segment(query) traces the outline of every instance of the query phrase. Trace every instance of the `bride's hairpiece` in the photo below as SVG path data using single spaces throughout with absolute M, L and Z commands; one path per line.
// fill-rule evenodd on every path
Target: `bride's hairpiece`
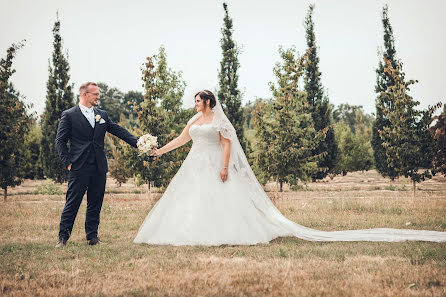
M 215 96 L 211 91 L 207 90 L 204 90 L 197 92 L 194 97 L 198 96 L 196 95 L 200 96 L 201 99 L 205 101 L 209 101 L 209 107 L 212 109 L 216 104 L 216 100 Z

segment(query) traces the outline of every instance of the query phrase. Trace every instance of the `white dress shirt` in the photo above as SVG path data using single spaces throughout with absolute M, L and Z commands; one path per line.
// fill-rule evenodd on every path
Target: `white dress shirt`
M 82 113 L 86 118 L 89 122 L 92 127 L 93 129 L 95 125 L 95 120 L 94 109 L 93 107 L 89 108 L 85 106 L 80 103 L 79 102 L 79 106 Z

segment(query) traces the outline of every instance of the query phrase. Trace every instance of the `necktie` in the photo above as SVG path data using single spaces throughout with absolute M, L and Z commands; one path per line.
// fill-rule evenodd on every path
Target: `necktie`
M 94 127 L 94 114 L 93 110 L 89 109 L 87 109 L 86 112 L 88 116 L 87 117 L 87 118 L 89 122 L 93 129 Z

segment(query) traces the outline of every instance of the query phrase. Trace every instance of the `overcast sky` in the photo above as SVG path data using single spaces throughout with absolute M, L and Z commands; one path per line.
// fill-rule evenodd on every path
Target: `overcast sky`
M 17 71 L 11 78 L 16 87 L 34 106 L 39 115 L 44 110 L 48 72 L 48 63 L 52 50 L 52 30 L 58 9 L 64 50 L 69 56 L 71 81 L 75 84 L 76 94 L 80 83 L 87 81 L 104 82 L 125 92 L 132 90 L 142 91 L 140 68 L 146 57 L 156 54 L 161 45 L 165 46 L 169 66 L 176 71 L 181 71 L 187 86 L 183 102 L 186 107 L 193 106 L 193 94 L 200 89 L 216 89 L 218 82 L 217 76 L 221 57 L 220 39 L 224 13 L 222 1 L 206 0 L 173 1 L 135 0 L 120 1 L 112 0 L 77 1 L 61 0 L 0 0 L 1 57 L 5 58 L 7 48 L 14 42 L 27 39 L 25 47 L 19 51 L 13 65 Z M 327 0 L 321 1 L 277 0 L 228 0 L 229 12 L 233 20 L 235 41 L 243 48 L 240 57 L 239 86 L 244 93 L 243 102 L 272 96 L 267 82 L 274 81 L 272 69 L 279 60 L 278 49 L 281 45 L 285 47 L 295 46 L 301 54 L 306 50 L 304 20 L 309 4 L 315 3 L 314 21 L 322 75 L 322 82 L 332 104 L 346 103 L 363 106 L 367 113 L 374 112 L 374 89 L 376 77 L 374 70 L 378 62 L 377 50 L 383 44 L 381 16 L 382 7 L 387 3 L 396 41 L 397 56 L 403 61 L 406 78 L 419 80 L 418 84 L 412 87 L 411 95 L 421 102 L 420 108 L 424 108 L 437 102 L 446 102 L 445 88 L 446 78 L 446 43 L 444 31 L 446 27 L 446 1 L 394 0 L 387 1 Z

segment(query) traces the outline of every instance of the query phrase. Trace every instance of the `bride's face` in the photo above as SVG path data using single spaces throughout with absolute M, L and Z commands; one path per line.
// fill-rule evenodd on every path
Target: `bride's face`
M 197 112 L 204 111 L 205 109 L 204 101 L 201 99 L 199 95 L 198 94 L 195 98 L 195 108 Z

